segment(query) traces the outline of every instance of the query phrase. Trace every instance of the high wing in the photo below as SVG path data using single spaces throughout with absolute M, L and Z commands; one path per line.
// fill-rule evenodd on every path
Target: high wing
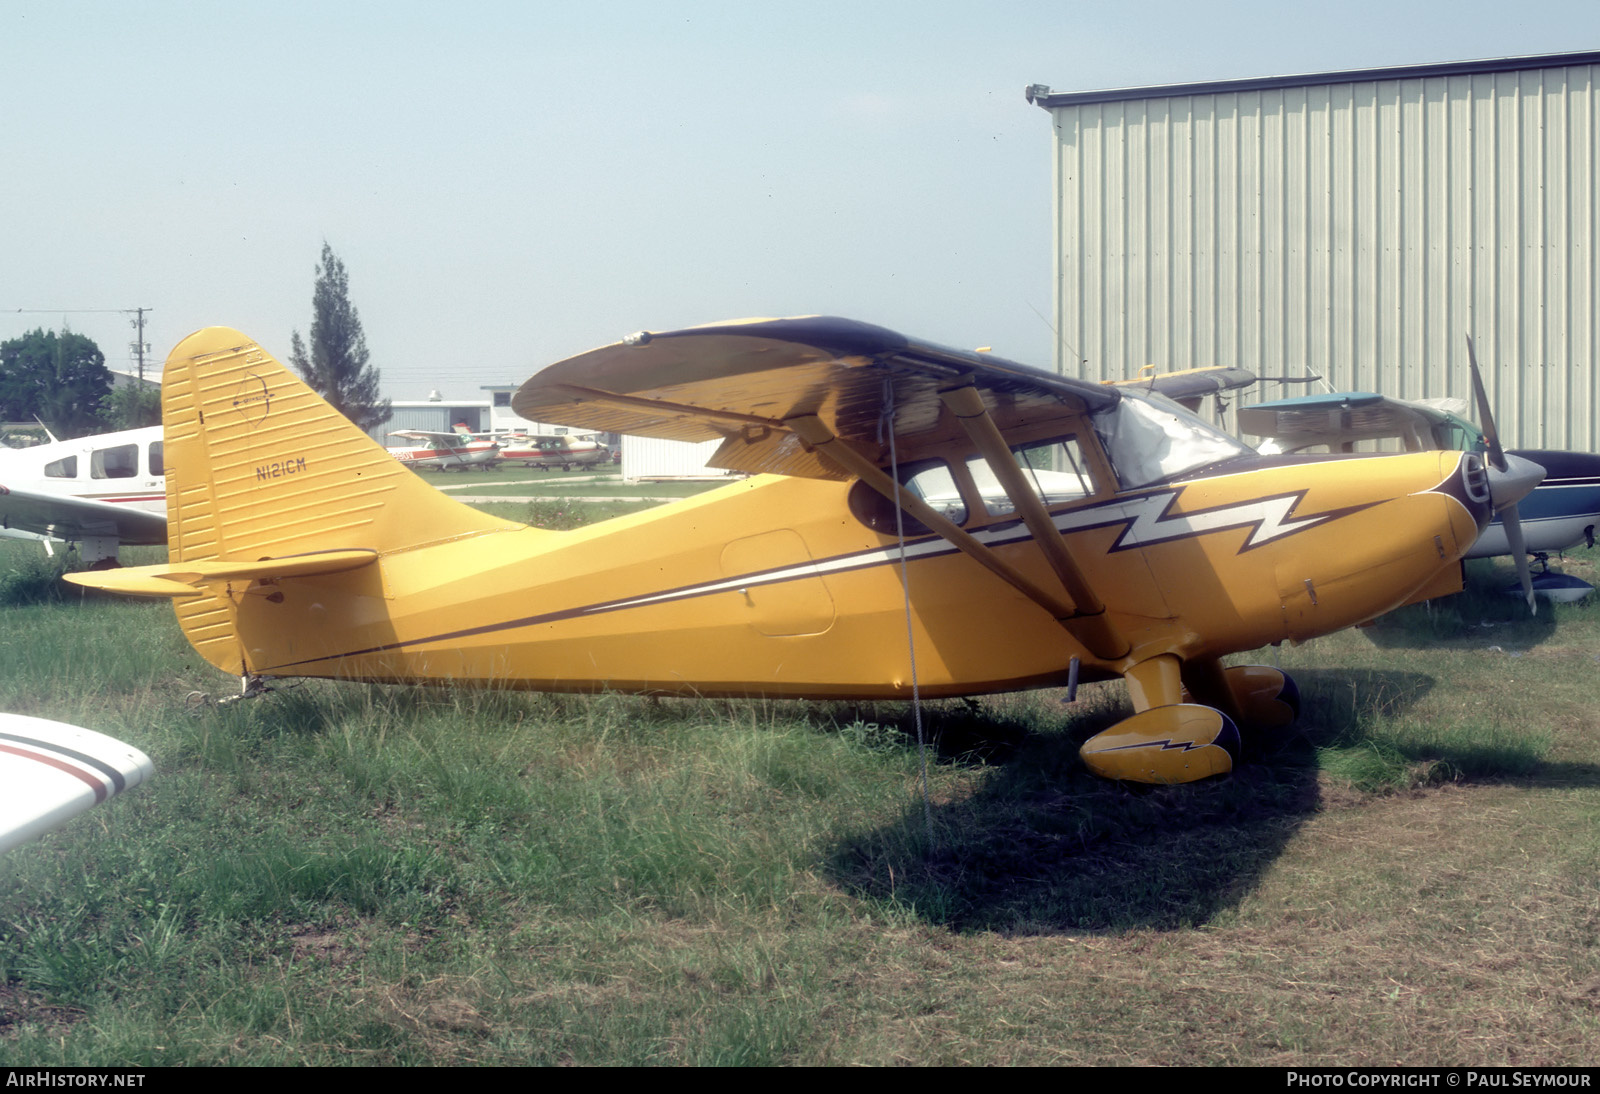
M 478 432 L 458 434 L 464 439 L 468 438 L 478 441 L 490 440 L 503 444 L 507 442 L 518 444 L 525 444 L 545 442 L 566 442 L 572 438 L 566 435 L 519 432 L 503 432 Z M 587 435 L 583 435 L 583 439 L 587 439 Z
M 1237 420 L 1240 433 L 1274 440 L 1286 452 L 1327 444 L 1331 450 L 1351 450 L 1356 443 L 1369 440 L 1400 439 L 1408 450 L 1417 451 L 1439 447 L 1450 448 L 1473 447 L 1483 439 L 1480 431 L 1457 413 L 1467 409 L 1464 402 L 1448 400 L 1427 403 L 1397 399 L 1370 392 L 1312 395 L 1271 401 L 1238 408 Z M 1441 429 L 1458 431 L 1463 435 L 1448 445 L 1436 432 Z
M 87 537 L 114 537 L 124 544 L 149 545 L 166 543 L 167 523 L 165 515 L 129 505 L 93 499 L 15 489 L 0 485 L 0 528 L 31 532 L 64 540 L 78 540 Z
M 462 446 L 474 440 L 479 439 L 479 435 L 445 431 L 438 432 L 419 430 L 398 430 L 389 432 L 389 436 L 442 445 L 453 448 Z
M 523 384 L 511 404 L 520 417 L 590 429 L 689 442 L 724 441 L 709 465 L 731 470 L 840 480 L 849 477 L 795 430 L 814 420 L 880 468 L 894 458 L 903 464 L 967 439 L 941 392 L 972 386 L 1000 430 L 1038 425 L 1114 404 L 1120 397 L 1114 388 L 1059 376 L 993 356 L 917 342 L 882 327 L 834 317 L 812 316 L 722 323 L 668 332 L 641 332 L 622 341 L 551 365 Z
M 1155 392 L 1172 399 L 1192 411 L 1197 411 L 1204 398 L 1227 391 L 1249 387 L 1257 382 L 1258 376 L 1249 370 L 1232 366 L 1213 366 L 1144 376 L 1134 379 L 1114 382 L 1112 386 L 1134 387 Z

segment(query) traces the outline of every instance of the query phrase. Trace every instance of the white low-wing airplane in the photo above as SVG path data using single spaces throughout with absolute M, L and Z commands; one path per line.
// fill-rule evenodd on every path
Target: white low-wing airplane
M 59 441 L 23 449 L 0 449 L 0 535 L 44 539 L 48 551 L 52 539 L 78 543 L 83 561 L 92 565 L 116 560 L 119 544 L 144 545 L 166 543 L 166 503 L 162 430 L 161 426 Z
M 64 723 L 14 714 L 0 714 L 0 854 L 35 838 L 97 804 L 148 779 L 154 771 L 149 757 L 137 748 L 100 733 Z

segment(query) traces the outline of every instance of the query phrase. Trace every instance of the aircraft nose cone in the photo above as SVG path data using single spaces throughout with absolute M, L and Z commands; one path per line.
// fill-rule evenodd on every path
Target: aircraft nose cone
M 1493 506 L 1496 512 L 1516 503 L 1533 490 L 1546 476 L 1545 468 L 1529 459 L 1508 453 L 1504 456 L 1507 466 L 1503 472 L 1490 465 L 1487 470 Z

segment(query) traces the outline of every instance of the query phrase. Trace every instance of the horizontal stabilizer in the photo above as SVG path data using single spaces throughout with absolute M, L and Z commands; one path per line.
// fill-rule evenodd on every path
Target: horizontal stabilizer
M 214 560 L 65 574 L 66 581 L 87 587 L 129 596 L 177 598 L 204 595 L 208 585 L 230 582 L 260 581 L 331 574 L 357 569 L 375 562 L 378 552 L 368 549 L 326 551 L 251 562 Z

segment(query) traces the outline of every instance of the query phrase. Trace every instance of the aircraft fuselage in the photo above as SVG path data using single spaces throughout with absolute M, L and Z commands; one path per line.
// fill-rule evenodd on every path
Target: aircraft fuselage
M 287 582 L 272 595 L 234 595 L 250 673 L 490 683 L 545 690 L 617 690 L 712 695 L 896 697 L 910 693 L 911 673 L 899 544 L 852 516 L 849 483 L 760 476 L 660 509 L 569 532 L 518 528 L 387 555 L 370 571 Z M 905 546 L 918 676 L 925 695 L 955 695 L 1029 687 L 1062 680 L 1072 656 L 1109 675 L 1159 649 L 1198 659 L 1335 630 L 1460 583 L 1455 562 L 1471 544 L 1488 512 L 1465 495 L 1463 453 L 1426 453 L 1362 460 L 1358 476 L 1346 460 L 1298 459 L 1052 507 L 1050 514 L 1132 647 L 1122 659 L 1097 662 L 1043 610 L 937 536 L 909 537 Z M 1005 515 L 968 524 L 968 529 L 1040 584 L 1053 578 L 1023 524 Z

